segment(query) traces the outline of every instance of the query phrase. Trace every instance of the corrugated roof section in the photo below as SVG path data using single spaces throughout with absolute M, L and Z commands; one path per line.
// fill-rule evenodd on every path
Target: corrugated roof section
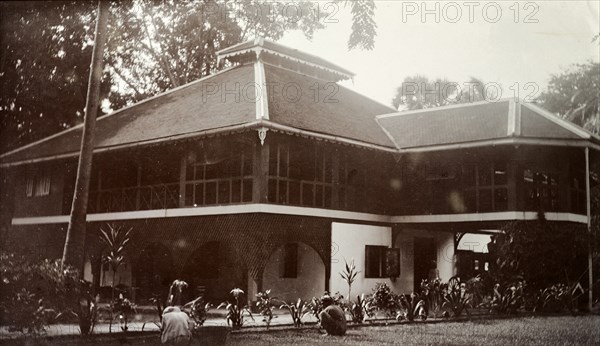
M 379 117 L 378 121 L 381 125 L 392 137 L 399 148 L 421 147 L 468 142 L 507 137 L 509 103 L 508 100 L 494 103 L 482 103 L 459 106 L 436 108 L 421 111 L 409 112 L 405 114 L 401 112 L 396 115 Z
M 254 91 L 254 70 L 252 64 L 234 68 L 152 98 L 98 119 L 96 130 L 96 149 L 138 143 L 229 126 L 255 121 L 255 97 L 245 97 Z M 51 138 L 8 154 L 2 158 L 2 162 L 14 162 L 78 152 L 81 140 L 82 127 L 61 133 Z
M 393 108 L 385 106 L 357 93 L 333 83 L 326 82 L 269 65 L 265 66 L 266 81 L 271 85 L 268 90 L 269 111 L 270 121 L 300 129 L 352 139 L 393 148 L 395 146 L 376 122 L 375 116 L 392 112 Z

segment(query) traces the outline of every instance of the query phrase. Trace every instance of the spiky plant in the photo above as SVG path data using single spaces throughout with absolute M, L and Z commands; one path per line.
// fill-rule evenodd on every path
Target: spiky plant
M 130 240 L 130 235 L 132 231 L 132 227 L 126 230 L 121 226 L 108 223 L 106 227 L 109 229 L 100 228 L 100 238 L 106 250 L 103 255 L 103 261 L 108 264 L 112 271 L 111 294 L 111 305 L 109 331 L 110 332 L 112 328 L 112 323 L 115 298 L 115 277 L 118 270 L 125 260 L 125 249 Z
M 248 307 L 241 299 L 241 297 L 244 293 L 244 291 L 238 288 L 234 288 L 230 293 L 234 296 L 234 303 L 226 302 L 221 303 L 216 309 L 225 308 L 227 311 L 226 319 L 228 326 L 230 323 L 235 330 L 241 328 L 244 322 L 244 313 L 246 313 L 254 320 L 253 316 Z
M 360 271 L 357 271 L 354 263 L 354 259 L 350 262 L 350 265 L 346 260 L 345 262 L 345 266 L 344 271 L 339 273 L 340 275 L 347 284 L 348 286 L 348 299 L 350 299 L 351 295 L 351 289 L 352 285 L 356 278 L 356 277 Z

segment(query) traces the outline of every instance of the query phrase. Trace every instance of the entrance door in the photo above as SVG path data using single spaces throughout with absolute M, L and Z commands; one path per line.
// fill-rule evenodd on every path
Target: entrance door
M 437 258 L 435 242 L 434 238 L 414 237 L 414 292 L 419 292 L 421 281 L 425 279 L 430 279 L 430 271 L 437 269 Z

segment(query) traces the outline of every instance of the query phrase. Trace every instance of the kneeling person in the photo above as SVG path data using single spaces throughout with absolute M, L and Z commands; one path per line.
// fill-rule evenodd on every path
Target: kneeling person
M 319 315 L 322 327 L 326 330 L 327 334 L 332 335 L 341 336 L 345 334 L 347 329 L 347 324 L 344 312 L 338 305 L 335 305 L 333 299 L 328 296 L 324 296 L 321 301 L 324 307 L 323 311 Z

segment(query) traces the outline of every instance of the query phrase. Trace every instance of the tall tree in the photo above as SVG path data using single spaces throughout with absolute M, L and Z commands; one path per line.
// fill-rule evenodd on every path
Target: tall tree
M 591 61 L 583 64 L 574 64 L 561 73 L 552 75 L 548 84 L 547 91 L 541 94 L 538 100 L 544 108 L 596 134 L 600 134 L 600 63 Z
M 131 2 L 111 2 L 111 22 L 105 57 L 106 66 L 101 91 L 102 99 L 109 99 L 111 109 L 116 109 L 210 74 L 224 67 L 217 65 L 216 51 L 258 35 L 276 41 L 289 31 L 298 30 L 310 38 L 330 21 L 337 19 L 338 9 L 321 3 L 303 0 L 291 3 L 260 0 L 163 1 L 135 0 Z M 5 152 L 82 122 L 93 37 L 94 7 L 91 2 L 65 2 L 0 3 L 1 28 L 0 57 L 0 152 Z M 353 23 L 348 45 L 350 49 L 373 49 L 376 26 L 374 19 L 374 0 L 336 1 L 332 4 L 349 6 Z
M 63 267 L 70 265 L 80 271 L 83 267 L 84 261 L 84 250 L 86 231 L 86 222 L 87 206 L 92 163 L 96 119 L 100 97 L 100 86 L 103 68 L 103 55 L 107 32 L 109 2 L 100 0 L 98 6 L 94 43 L 90 71 L 82 137 L 76 181 L 69 223 L 63 252 L 62 263 Z
M 65 129 L 82 121 L 92 48 L 90 43 L 93 39 L 93 27 L 90 23 L 94 6 L 88 2 L 0 2 L 0 151 L 3 152 Z M 104 83 L 103 93 L 108 92 L 108 83 Z
M 111 92 L 110 99 L 113 108 L 118 108 L 125 103 L 131 103 L 211 74 L 223 67 L 217 65 L 217 51 L 244 41 L 255 35 L 274 40 L 280 39 L 286 31 L 301 30 L 310 39 L 316 30 L 324 28 L 324 17 L 326 12 L 315 11 L 313 2 L 307 1 L 294 2 L 292 9 L 286 9 L 287 3 L 246 0 L 232 2 L 223 0 L 215 1 L 179 1 L 169 0 L 158 2 L 136 0 L 131 6 L 115 5 L 112 9 L 115 13 L 115 23 L 110 29 L 107 57 L 109 71 L 121 87 Z
M 458 83 L 439 78 L 432 80 L 425 76 L 420 75 L 410 76 L 405 78 L 401 86 L 397 88 L 396 97 L 392 100 L 394 107 L 398 108 L 402 107 L 405 110 L 423 109 L 444 106 L 453 104 L 468 103 L 494 98 L 497 96 L 491 94 L 492 89 L 486 90 L 485 83 L 480 79 L 473 77 L 466 83 Z

